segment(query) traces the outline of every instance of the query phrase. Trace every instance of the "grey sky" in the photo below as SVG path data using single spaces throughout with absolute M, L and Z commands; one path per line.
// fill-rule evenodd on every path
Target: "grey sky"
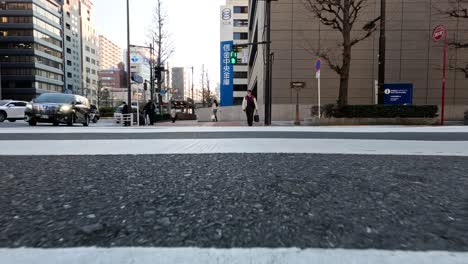
M 214 88 L 219 79 L 219 6 L 226 2 L 223 0 L 163 0 L 168 14 L 168 26 L 175 49 L 175 53 L 170 60 L 170 66 L 194 66 L 196 78 L 201 74 L 201 65 L 205 63 L 205 68 L 209 70 L 211 85 Z M 94 0 L 96 20 L 96 27 L 99 34 L 103 34 L 111 40 L 118 44 L 124 49 L 126 45 L 126 0 Z M 130 0 L 131 12 L 131 40 L 132 44 L 142 45 L 146 43 L 147 39 L 147 35 L 145 31 L 152 21 L 152 14 L 157 1 L 154 0 Z

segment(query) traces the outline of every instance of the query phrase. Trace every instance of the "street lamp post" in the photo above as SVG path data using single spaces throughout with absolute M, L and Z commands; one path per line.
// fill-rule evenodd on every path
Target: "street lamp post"
M 386 0 L 381 0 L 381 6 L 380 29 L 379 47 L 378 68 L 378 104 L 384 104 L 384 90 L 385 81 L 386 47 L 386 26 L 385 22 L 386 18 Z
M 130 54 L 130 13 L 129 0 L 126 1 L 127 5 L 127 82 L 128 94 L 127 98 L 128 104 L 131 108 L 131 102 L 132 98 L 131 91 L 131 73 Z

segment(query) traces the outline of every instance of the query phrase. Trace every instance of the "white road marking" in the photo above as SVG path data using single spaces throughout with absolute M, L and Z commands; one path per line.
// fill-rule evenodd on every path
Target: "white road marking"
M 387 133 L 391 132 L 410 133 L 460 133 L 468 133 L 468 126 L 458 126 L 440 127 L 430 126 L 420 127 L 398 126 L 350 126 L 328 127 L 241 127 L 155 127 L 70 127 L 13 127 L 0 128 L 0 134 L 4 134 L 25 133 L 29 134 L 42 133 L 127 133 L 159 133 L 182 132 L 266 132 L 330 132 L 361 133 Z
M 354 140 L 332 139 L 204 139 L 159 139 L 155 140 L 65 140 L 17 141 L 0 141 L 0 156 L 16 155 L 20 156 L 41 155 L 120 155 L 129 154 L 133 155 L 144 154 L 201 154 L 224 153 L 301 153 L 324 154 L 358 154 L 381 155 L 420 155 L 443 156 L 468 156 L 468 141 L 453 142 L 412 141 L 392 140 Z
M 187 248 L 81 248 L 55 249 L 36 249 L 22 248 L 20 249 L 0 249 L 0 263 L 5 264 L 106 264 L 151 264 L 155 263 L 162 264 L 244 264 L 248 263 L 263 264 L 305 264 L 316 263 L 339 264 L 431 264 L 468 264 L 468 253 L 435 251 L 429 252 L 396 251 L 376 250 L 308 249 L 302 250 L 294 248 L 272 249 L 253 248 L 249 249 L 209 249 Z

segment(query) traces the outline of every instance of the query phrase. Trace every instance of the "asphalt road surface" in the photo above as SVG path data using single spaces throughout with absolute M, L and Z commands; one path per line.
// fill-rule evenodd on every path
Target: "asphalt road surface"
M 223 263 L 309 263 L 311 258 L 321 263 L 431 263 L 468 264 L 468 151 L 468 137 L 464 128 L 335 128 L 326 129 L 290 128 L 209 128 L 133 129 L 111 128 L 26 128 L 0 130 L 0 263 L 31 264 L 80 263 L 152 263 L 157 255 L 163 263 L 194 264 Z M 54 249 L 54 251 L 37 251 L 37 249 Z
M 468 251 L 468 157 L 454 157 L 327 155 L 270 154 L 215 154 L 211 155 L 160 155 L 0 157 L 0 212 L 0 247 L 150 246 L 155 247 L 274 247 L 431 250 Z

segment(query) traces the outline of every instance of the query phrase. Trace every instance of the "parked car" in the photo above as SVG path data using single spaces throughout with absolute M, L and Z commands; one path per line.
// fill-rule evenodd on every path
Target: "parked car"
M 5 122 L 3 121 L 7 120 L 11 122 L 14 122 L 18 120 L 24 120 L 25 118 L 25 110 L 28 103 L 23 101 L 7 100 L 0 100 L 0 122 Z
M 56 93 L 45 93 L 33 100 L 31 104 L 28 104 L 25 111 L 26 119 L 30 126 L 34 126 L 38 123 L 51 123 L 56 126 L 62 123 L 71 126 L 75 123 L 80 123 L 84 126 L 88 126 L 90 122 L 90 105 L 88 99 L 79 95 Z
M 90 119 L 93 123 L 97 123 L 98 122 L 100 118 L 100 114 L 99 110 L 96 105 L 91 104 L 90 107 Z

